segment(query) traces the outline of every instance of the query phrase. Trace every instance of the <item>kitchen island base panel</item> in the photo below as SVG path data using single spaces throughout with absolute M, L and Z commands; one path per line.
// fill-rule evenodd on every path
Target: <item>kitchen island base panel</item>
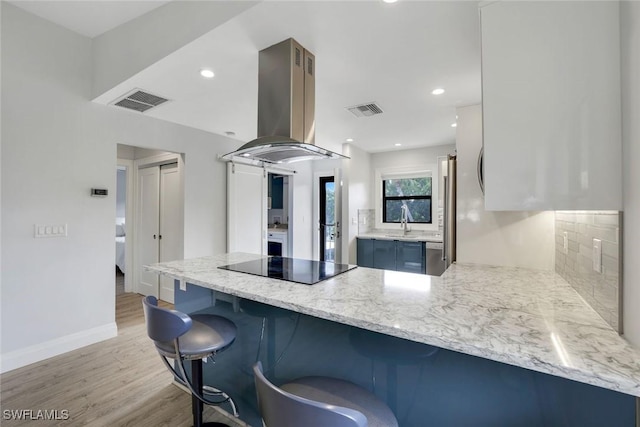
M 432 426 L 494 426 L 498 425 L 537 426 L 598 426 L 609 425 L 635 427 L 636 399 L 632 396 L 569 380 L 440 348 L 437 353 L 421 362 L 406 365 L 398 361 L 396 385 L 396 415 L 402 427 L 423 427 L 426 421 Z M 277 385 L 301 377 L 314 375 L 337 377 L 357 384 L 371 391 L 383 401 L 387 401 L 388 391 L 386 366 L 362 355 L 350 344 L 349 337 L 353 327 L 314 317 L 291 312 L 291 316 L 277 316 L 276 336 L 265 337 L 274 343 L 276 366 L 269 366 L 265 353 L 261 357 L 267 377 Z M 247 315 L 237 310 L 238 304 L 233 304 L 234 297 L 187 283 L 187 292 L 181 291 L 176 284 L 176 309 L 192 313 L 198 312 L 222 315 L 236 323 L 239 332 L 233 346 L 215 358 L 215 363 L 205 363 L 205 381 L 228 391 L 238 405 L 241 419 L 253 426 L 261 426 L 251 368 L 255 361 L 262 324 L 261 318 Z

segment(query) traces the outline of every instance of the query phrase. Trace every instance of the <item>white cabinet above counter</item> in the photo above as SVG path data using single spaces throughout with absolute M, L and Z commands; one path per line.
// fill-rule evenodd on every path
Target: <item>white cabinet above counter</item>
M 622 210 L 621 151 L 620 36 L 618 2 L 508 2 L 500 1 L 481 6 L 485 208 L 489 210 Z

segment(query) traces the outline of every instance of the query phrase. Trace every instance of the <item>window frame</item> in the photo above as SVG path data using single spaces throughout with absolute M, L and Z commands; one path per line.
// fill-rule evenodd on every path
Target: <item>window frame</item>
M 431 223 L 417 222 L 409 223 L 412 230 L 423 231 L 438 231 L 439 213 L 440 209 L 439 188 L 440 175 L 439 168 L 439 163 L 426 163 L 419 166 L 387 167 L 374 169 L 374 186 L 373 197 L 375 213 L 375 228 L 380 229 L 395 229 L 399 227 L 399 223 L 389 222 L 384 222 L 383 213 L 383 180 L 388 179 L 414 178 L 421 177 L 430 177 L 432 186 L 431 193 Z
M 387 215 L 386 202 L 389 200 L 393 201 L 424 200 L 430 200 L 430 216 L 429 214 L 430 221 L 418 221 L 406 222 L 409 224 L 433 224 L 433 177 L 430 175 L 420 175 L 422 176 L 402 177 L 396 177 L 382 176 L 382 191 L 381 195 L 382 199 L 382 223 L 387 224 L 400 224 L 400 220 L 396 221 L 387 220 Z M 422 196 L 386 196 L 386 181 L 393 179 L 411 179 L 414 178 L 429 178 L 431 181 L 431 194 Z

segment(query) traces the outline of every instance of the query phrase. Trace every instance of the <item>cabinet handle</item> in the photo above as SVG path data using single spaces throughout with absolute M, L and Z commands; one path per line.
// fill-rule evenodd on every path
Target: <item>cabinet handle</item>
M 153 234 L 153 239 L 156 239 L 156 234 Z
M 162 235 L 159 235 L 159 239 L 162 239 Z

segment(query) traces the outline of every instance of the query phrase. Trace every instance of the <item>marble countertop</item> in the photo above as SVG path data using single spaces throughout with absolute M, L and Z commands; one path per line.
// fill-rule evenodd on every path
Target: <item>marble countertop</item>
M 268 233 L 288 233 L 288 229 L 284 228 L 268 228 Z
M 634 348 L 602 320 L 557 273 L 526 269 L 454 264 L 440 277 L 359 267 L 329 280 L 309 286 L 218 269 L 218 266 L 260 258 L 257 254 L 232 253 L 223 255 L 170 262 L 146 266 L 147 270 L 232 295 L 262 302 L 310 315 L 504 363 L 582 382 L 640 397 L 640 349 Z
M 444 240 L 441 235 L 439 236 L 417 233 L 409 232 L 405 235 L 402 235 L 400 231 L 392 232 L 388 232 L 376 231 L 374 232 L 361 233 L 357 235 L 358 238 L 367 239 L 397 240 L 404 241 L 419 241 L 440 243 Z

